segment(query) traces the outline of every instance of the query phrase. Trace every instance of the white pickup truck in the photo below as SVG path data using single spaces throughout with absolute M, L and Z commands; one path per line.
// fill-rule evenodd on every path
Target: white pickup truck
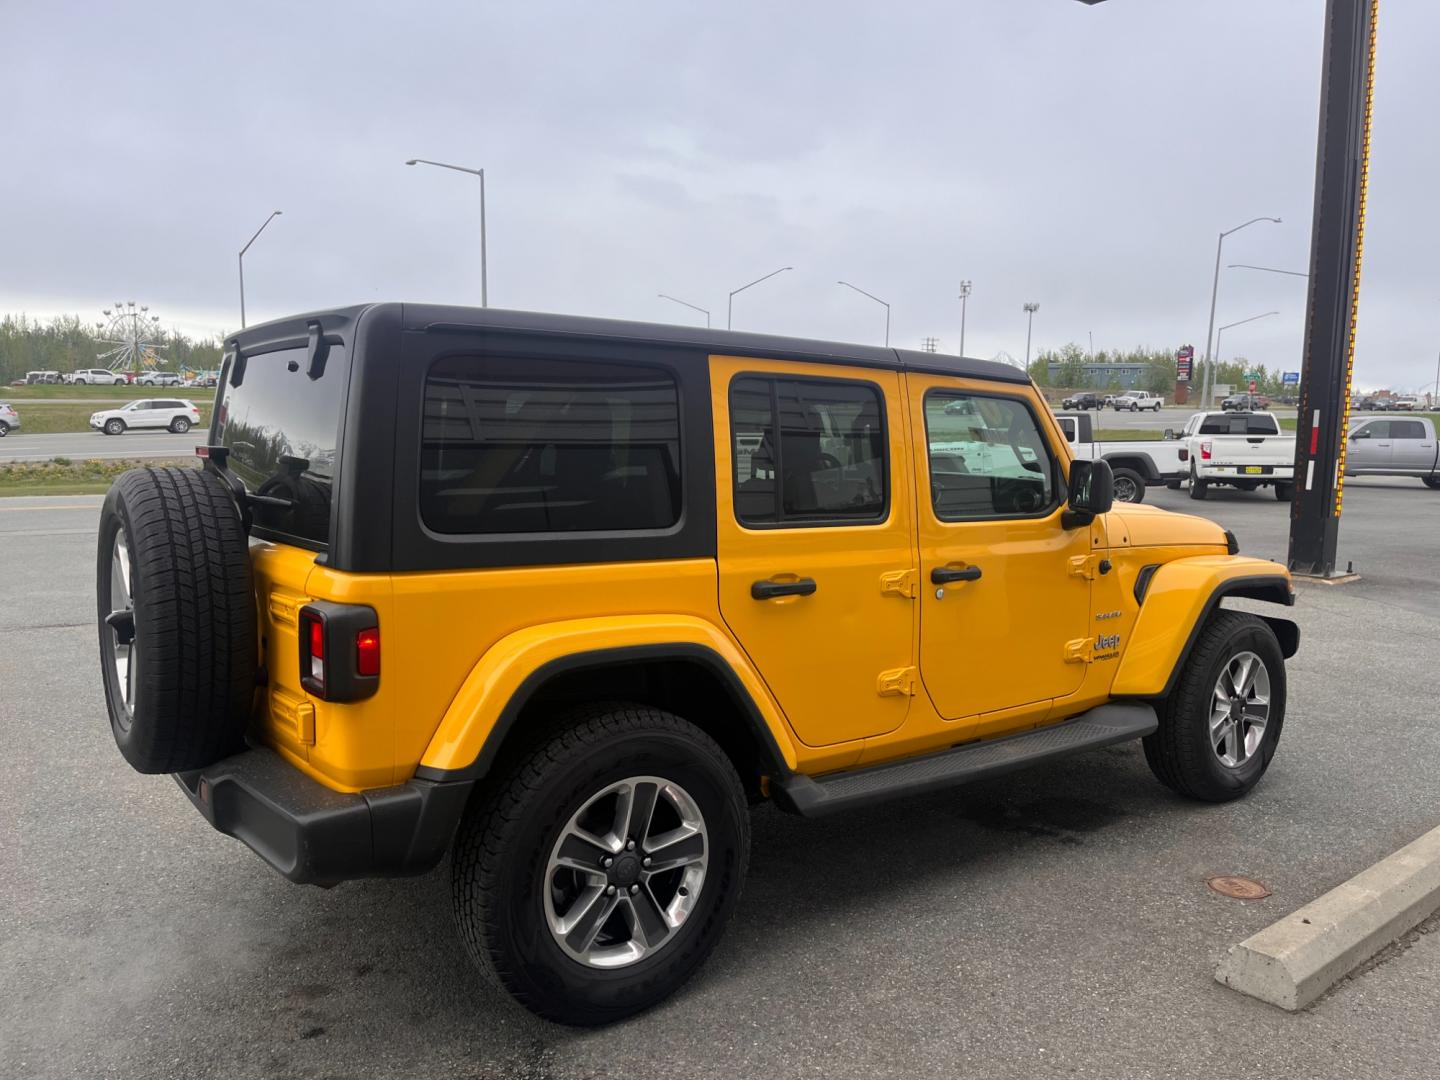
M 1168 485 L 1176 488 L 1186 473 L 1180 457 L 1181 443 L 1175 439 L 1096 442 L 1093 437 L 1093 418 L 1087 413 L 1057 413 L 1057 419 L 1077 458 L 1088 460 L 1102 459 L 1110 463 L 1114 476 L 1114 496 L 1117 501 L 1142 503 L 1147 486 Z
M 1190 417 L 1180 436 L 1182 461 L 1186 462 L 1190 481 L 1190 498 L 1204 500 L 1211 485 L 1227 485 L 1249 492 L 1264 486 L 1272 486 L 1277 500 L 1288 501 L 1292 495 L 1296 438 L 1283 433 L 1275 416 L 1267 412 L 1205 412 Z
M 1440 490 L 1440 447 L 1433 422 L 1428 417 L 1407 418 L 1363 418 L 1353 423 L 1349 431 L 1344 473 L 1348 476 L 1383 475 L 1419 477 L 1426 486 Z
M 1144 391 L 1134 390 L 1114 398 L 1111 403 L 1113 408 L 1118 411 L 1135 411 L 1152 410 L 1158 413 L 1164 404 L 1164 398 L 1150 394 Z

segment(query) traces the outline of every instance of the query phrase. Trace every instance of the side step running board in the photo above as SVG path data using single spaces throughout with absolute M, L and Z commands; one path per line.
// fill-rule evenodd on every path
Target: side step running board
M 898 796 L 924 793 L 1001 775 L 1081 752 L 1143 737 L 1155 731 L 1158 725 L 1152 705 L 1140 703 L 1102 705 L 1065 722 L 1011 736 L 969 744 L 913 759 L 813 778 L 797 774 L 775 783 L 771 793 L 781 808 L 808 817 L 822 816 L 844 809 L 872 804 Z

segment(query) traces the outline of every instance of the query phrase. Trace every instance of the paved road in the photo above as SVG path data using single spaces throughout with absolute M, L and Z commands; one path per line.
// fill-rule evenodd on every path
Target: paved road
M 98 498 L 0 500 L 0 908 L 0 1075 L 22 1077 L 364 1076 L 549 1077 L 1118 1077 L 1434 1077 L 1440 1014 L 1440 933 L 1431 933 L 1299 1015 L 1287 1015 L 1215 985 L 1210 972 L 1225 948 L 1436 825 L 1440 796 L 1434 643 L 1440 635 L 1434 537 L 1440 534 L 1440 495 L 1413 485 L 1354 484 L 1348 490 L 1341 548 L 1367 575 L 1358 586 L 1301 589 L 1303 649 L 1291 666 L 1291 708 L 1276 763 L 1259 790 L 1239 804 L 1205 808 L 1173 798 L 1151 780 L 1137 746 L 1118 747 L 983 785 L 811 823 L 758 809 L 751 876 L 730 932 L 700 976 L 663 1007 L 605 1031 L 574 1031 L 539 1022 L 490 989 L 465 963 L 450 920 L 445 867 L 422 879 L 355 883 L 328 891 L 291 886 L 237 843 L 211 832 L 167 778 L 137 776 L 120 760 L 102 718 L 93 623 L 93 534 Z M 1236 531 L 1245 551 L 1281 554 L 1287 512 L 1266 494 L 1220 494 L 1203 504 L 1161 489 L 1151 500 L 1186 512 L 1199 508 Z M 1255 876 L 1276 890 L 1270 900 L 1238 903 L 1208 893 L 1203 879 L 1222 872 Z
M 46 461 L 56 457 L 66 457 L 78 460 L 91 459 L 138 459 L 189 456 L 195 446 L 205 441 L 205 430 L 193 430 L 182 436 L 168 432 L 129 432 L 117 437 L 106 436 L 96 432 L 40 434 L 12 433 L 0 440 L 0 462 Z

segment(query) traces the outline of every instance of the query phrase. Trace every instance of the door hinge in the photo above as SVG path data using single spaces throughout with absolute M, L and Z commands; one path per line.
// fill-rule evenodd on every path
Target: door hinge
M 917 586 L 918 574 L 913 568 L 908 570 L 887 572 L 881 575 L 881 591 L 883 595 L 892 595 L 914 599 L 917 595 Z
M 1094 638 L 1088 638 L 1071 640 L 1065 644 L 1064 657 L 1066 663 L 1088 663 L 1092 661 L 1094 652 Z
M 1092 554 L 1081 556 L 1074 556 L 1069 559 L 1069 575 L 1078 577 L 1088 580 L 1093 580 L 1096 573 L 1096 568 L 1100 560 L 1100 556 Z
M 916 670 L 913 666 L 881 672 L 877 679 L 877 695 L 882 696 L 889 696 L 896 695 L 913 696 L 916 691 Z

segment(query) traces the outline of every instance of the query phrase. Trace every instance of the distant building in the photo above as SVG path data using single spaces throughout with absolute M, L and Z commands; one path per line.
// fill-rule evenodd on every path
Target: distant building
M 1123 390 L 1137 389 L 1147 370 L 1147 366 L 1143 364 L 1096 362 L 1083 364 L 1083 370 L 1091 387 L 1098 390 L 1106 389 L 1115 382 Z M 1051 363 L 1047 366 L 1051 385 L 1055 385 L 1064 365 L 1057 363 Z

